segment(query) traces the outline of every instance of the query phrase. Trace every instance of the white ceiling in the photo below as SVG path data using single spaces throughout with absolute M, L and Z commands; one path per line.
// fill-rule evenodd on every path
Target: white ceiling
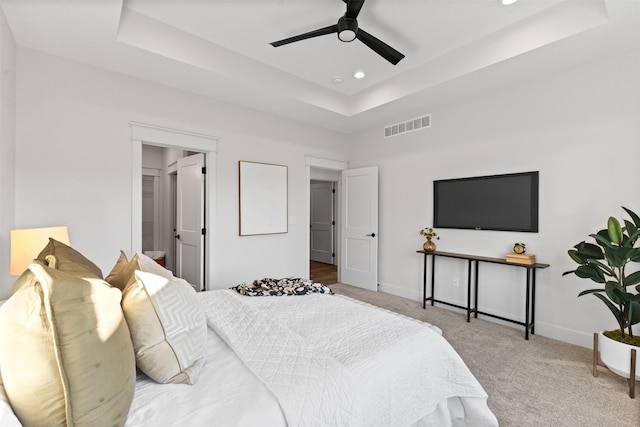
M 501 6 L 497 0 L 366 0 L 358 19 L 359 26 L 407 56 L 395 67 L 357 40 L 345 44 L 332 34 L 274 48 L 268 43 L 334 24 L 345 11 L 343 0 L 52 0 L 0 0 L 0 4 L 18 45 L 223 100 L 346 133 L 390 124 L 426 114 L 434 107 L 474 94 L 640 46 L 640 0 L 522 0 L 511 6 Z M 357 81 L 352 74 L 361 69 L 367 77 Z M 342 84 L 333 83 L 336 76 L 342 77 Z

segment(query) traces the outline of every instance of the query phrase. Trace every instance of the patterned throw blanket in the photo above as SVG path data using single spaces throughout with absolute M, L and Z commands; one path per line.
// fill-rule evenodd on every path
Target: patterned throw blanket
M 251 296 L 272 296 L 295 295 L 308 295 L 314 293 L 333 294 L 332 290 L 323 284 L 299 278 L 287 278 L 279 279 L 265 278 L 260 280 L 256 280 L 250 285 L 243 284 L 230 288 L 242 295 Z

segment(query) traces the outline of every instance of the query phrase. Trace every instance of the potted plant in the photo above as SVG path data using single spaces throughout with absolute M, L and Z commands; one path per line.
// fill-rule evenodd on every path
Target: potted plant
M 423 249 L 428 252 L 432 252 L 436 250 L 436 244 L 431 240 L 435 239 L 439 239 L 438 235 L 432 227 L 428 227 L 421 229 L 419 233 L 427 239 L 423 245 Z
M 627 274 L 626 269 L 629 264 L 640 262 L 640 247 L 635 247 L 640 235 L 640 216 L 623 206 L 632 221 L 624 219 L 624 228 L 614 216 L 608 219 L 607 228 L 590 235 L 596 243 L 580 242 L 568 251 L 569 257 L 579 265 L 575 270 L 564 272 L 563 276 L 572 273 L 581 278 L 589 279 L 605 286 L 599 288 L 584 290 L 578 296 L 590 294 L 601 300 L 610 310 L 618 324 L 618 330 L 600 332 L 599 344 L 602 362 L 615 373 L 628 378 L 630 370 L 630 350 L 634 345 L 640 354 L 640 336 L 634 336 L 632 327 L 640 322 L 640 270 Z M 640 381 L 640 372 L 635 379 Z

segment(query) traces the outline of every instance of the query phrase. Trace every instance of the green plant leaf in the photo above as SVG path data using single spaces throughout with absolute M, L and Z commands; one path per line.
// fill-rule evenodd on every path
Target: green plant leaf
M 600 292 L 605 292 L 605 290 L 603 289 L 588 289 L 590 290 L 585 290 L 579 293 L 578 297 L 583 296 L 589 294 Z
M 586 260 L 580 256 L 577 250 L 573 249 L 572 249 L 568 251 L 568 253 L 571 259 L 578 264 L 585 264 L 586 262 Z
M 609 240 L 616 244 L 620 244 L 622 241 L 622 231 L 621 226 L 618 220 L 614 217 L 609 217 L 607 227 Z
M 635 300 L 635 295 L 624 291 L 619 288 L 615 288 L 614 287 L 613 292 L 618 298 L 620 303 L 627 305 L 631 302 Z
M 621 293 L 624 293 L 624 290 L 617 282 L 609 281 L 605 283 L 605 291 L 610 300 L 617 304 L 621 304 L 623 302 Z
M 608 275 L 614 277 L 618 279 L 616 274 L 614 270 L 610 267 L 601 262 L 594 259 L 589 259 L 586 263 L 595 267 L 599 267 L 600 269 L 603 273 L 603 275 Z
M 630 231 L 627 233 L 629 234 L 628 241 L 632 247 L 640 236 L 640 229 L 634 229 L 636 230 L 632 232 Z
M 640 262 L 640 249 L 638 248 L 633 248 L 637 250 L 635 250 L 631 252 L 630 257 L 630 261 L 635 262 Z
M 576 255 L 584 260 L 589 259 L 604 259 L 604 255 L 603 251 L 601 247 L 591 243 L 587 243 L 583 241 L 578 244 L 574 247 L 576 248 L 575 255 Z
M 634 325 L 640 323 L 640 303 L 638 302 L 632 302 L 629 307 L 628 320 L 628 325 Z
M 612 267 L 622 268 L 628 261 L 629 259 L 629 254 L 633 252 L 633 248 L 617 247 L 611 248 L 605 248 L 604 252 L 606 261 Z
M 605 248 L 605 250 L 608 248 L 613 248 L 617 247 L 617 245 L 613 245 L 607 234 L 606 230 L 602 230 L 597 234 L 591 234 L 590 237 L 593 237 L 596 241 L 598 243 Z
M 640 216 L 639 216 L 634 212 L 623 206 L 624 207 L 622 207 L 633 220 L 637 228 L 640 228 Z
M 638 232 L 638 228 L 631 222 L 627 220 L 624 220 L 625 224 L 625 230 L 631 240 L 635 240 L 633 236 Z M 637 240 L 637 235 L 636 238 Z
M 587 278 L 592 280 L 598 283 L 605 283 L 605 278 L 601 271 L 594 267 L 590 265 L 581 265 L 575 270 L 575 274 L 581 278 Z
M 625 287 L 635 285 L 639 283 L 640 283 L 640 271 L 637 271 L 633 273 L 628 275 L 624 278 L 624 282 L 623 284 Z

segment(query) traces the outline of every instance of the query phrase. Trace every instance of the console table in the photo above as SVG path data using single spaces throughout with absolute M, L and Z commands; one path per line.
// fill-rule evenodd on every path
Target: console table
M 529 340 L 529 333 L 534 334 L 535 318 L 535 278 L 537 269 L 543 269 L 549 267 L 549 264 L 543 264 L 539 263 L 531 264 L 524 264 L 508 262 L 504 259 L 437 251 L 429 252 L 422 250 L 415 251 L 424 254 L 423 287 L 423 308 L 426 308 L 426 302 L 430 300 L 432 307 L 435 302 L 466 310 L 467 315 L 467 322 L 470 322 L 470 317 L 473 312 L 475 319 L 479 314 L 518 324 L 525 327 L 525 339 Z M 478 266 L 480 262 L 499 264 L 522 268 L 526 269 L 525 321 L 523 322 L 484 312 L 478 310 Z M 467 307 L 435 299 L 435 261 L 437 256 L 467 260 L 468 264 L 467 297 Z M 427 264 L 428 256 L 432 256 L 431 281 L 431 296 L 426 298 L 427 284 Z M 473 308 L 471 307 L 472 289 L 472 277 L 474 278 L 473 285 L 473 293 L 474 299 Z

